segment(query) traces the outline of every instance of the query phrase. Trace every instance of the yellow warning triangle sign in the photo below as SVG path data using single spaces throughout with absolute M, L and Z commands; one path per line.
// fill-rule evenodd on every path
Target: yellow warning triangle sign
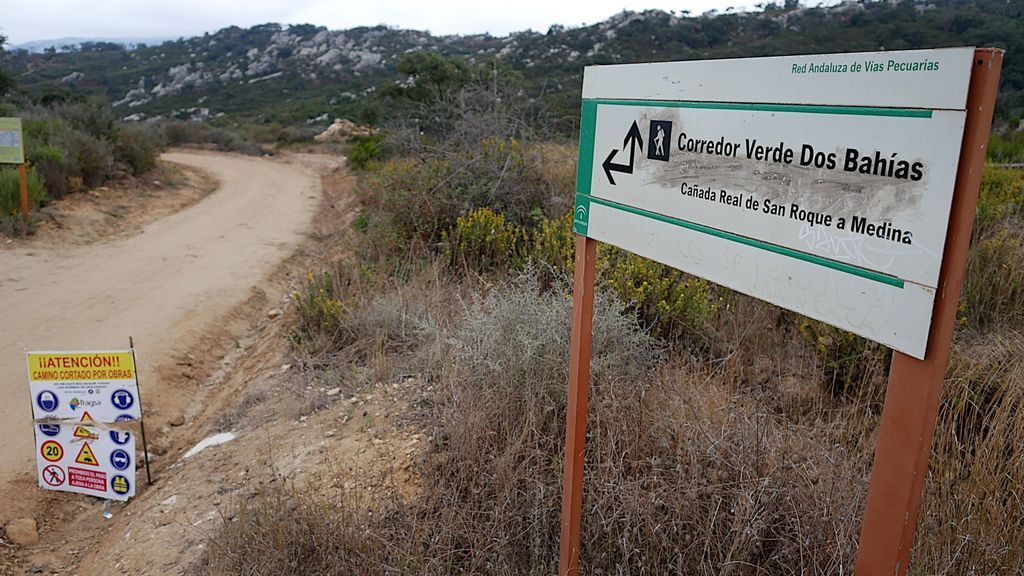
M 78 463 L 87 465 L 98 466 L 98 462 L 88 442 L 84 442 L 82 447 L 75 460 Z
M 74 431 L 73 436 L 80 438 L 95 438 L 98 437 L 86 428 L 82 426 L 77 426 Z
M 94 421 L 88 411 L 85 411 L 82 416 L 80 420 L 80 423 L 85 424 L 94 424 Z

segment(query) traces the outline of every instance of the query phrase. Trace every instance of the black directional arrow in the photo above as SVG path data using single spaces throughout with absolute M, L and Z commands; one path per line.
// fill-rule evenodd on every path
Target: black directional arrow
M 628 146 L 630 153 L 629 164 L 618 164 L 611 161 L 620 150 L 613 149 L 602 164 L 602 166 L 611 185 L 616 185 L 611 172 L 619 172 L 628 174 L 632 174 L 634 165 L 636 147 L 643 151 L 643 141 L 641 133 L 635 120 L 628 131 L 623 143 L 623 150 Z

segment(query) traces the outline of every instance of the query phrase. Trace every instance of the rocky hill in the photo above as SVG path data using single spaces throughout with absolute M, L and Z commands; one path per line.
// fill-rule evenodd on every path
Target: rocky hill
M 381 122 L 380 111 L 368 115 L 366 105 L 378 87 L 387 82 L 408 82 L 396 66 L 403 55 L 423 50 L 478 63 L 498 62 L 518 72 L 525 93 L 558 115 L 575 116 L 582 68 L 588 64 L 863 50 L 902 49 L 965 45 L 994 45 L 1009 49 L 999 113 L 1004 122 L 1017 123 L 1024 104 L 1024 67 L 1015 56 L 1024 53 L 1024 0 L 946 0 L 883 2 L 849 0 L 832 7 L 805 7 L 792 0 L 781 6 L 770 4 L 760 12 L 693 15 L 660 11 L 623 12 L 595 25 L 573 28 L 554 26 L 545 32 L 526 31 L 498 37 L 488 35 L 434 36 L 427 32 L 379 26 L 334 31 L 310 25 L 288 26 L 266 24 L 247 29 L 232 27 L 202 36 L 129 49 L 115 43 L 84 43 L 74 50 L 37 54 L 11 49 L 0 58 L 0 67 L 15 76 L 23 97 L 43 101 L 97 93 L 110 100 L 126 121 L 164 117 L 314 124 L 338 116 Z

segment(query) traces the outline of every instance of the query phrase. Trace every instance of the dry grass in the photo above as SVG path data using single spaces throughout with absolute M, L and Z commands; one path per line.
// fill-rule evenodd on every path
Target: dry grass
M 1024 328 L 1024 252 L 1024 226 L 1005 228 L 977 239 L 972 246 L 962 297 L 961 323 L 973 331 L 990 332 L 1003 328 L 1018 329 Z
M 520 277 L 459 275 L 410 248 L 394 259 L 393 226 L 380 235 L 367 234 L 355 262 L 315 277 L 299 300 L 300 321 L 293 335 L 296 354 L 311 381 L 310 404 L 317 409 L 335 409 L 314 390 L 336 387 L 349 391 L 414 374 L 433 392 L 421 391 L 415 423 L 431 440 L 417 467 L 418 492 L 370 501 L 351 491 L 303 495 L 288 487 L 269 489 L 239 504 L 239 514 L 215 534 L 195 571 L 202 574 L 550 574 L 556 572 L 571 298 L 557 273 L 529 271 Z M 701 324 L 701 347 L 654 339 L 618 301 L 603 295 L 595 305 L 594 349 L 582 541 L 583 574 L 793 575 L 851 574 L 874 450 L 888 364 L 887 351 L 858 338 L 723 290 L 714 314 Z M 964 294 L 963 321 L 954 348 L 911 569 L 912 573 L 952 575 L 1022 574 L 1024 550 L 1017 535 L 1024 529 L 1024 339 L 1020 334 L 1023 306 L 1017 176 L 1004 174 L 987 189 Z M 388 177 L 413 187 L 424 168 L 411 165 Z M 497 158 L 516 158 L 499 145 Z M 561 250 L 553 250 L 555 264 L 561 268 Z
M 282 575 L 287 574 L 350 575 L 361 574 L 359 563 L 361 552 L 372 548 L 372 541 L 346 500 L 325 499 L 323 495 L 300 492 L 292 486 L 276 482 L 250 498 L 240 499 L 234 516 L 223 519 L 224 527 L 189 572 L 195 574 Z
M 793 363 L 747 368 L 771 342 L 754 348 L 752 357 L 736 353 L 723 361 L 664 363 L 664 350 L 609 298 L 601 296 L 596 304 L 592 395 L 583 545 L 584 571 L 590 574 L 676 573 L 701 574 L 818 574 L 847 572 L 852 559 L 869 453 L 840 424 L 860 410 L 816 393 L 816 383 L 775 394 L 770 411 L 756 398 L 776 375 L 796 369 Z M 421 331 L 404 353 L 437 389 L 422 422 L 434 440 L 420 467 L 421 491 L 410 501 L 386 501 L 350 508 L 351 494 L 331 494 L 313 501 L 292 493 L 268 492 L 245 504 L 236 520 L 226 523 L 204 558 L 201 573 L 276 573 L 281 564 L 258 551 L 285 546 L 284 558 L 302 557 L 309 537 L 322 542 L 305 563 L 288 569 L 299 574 L 548 574 L 555 571 L 559 519 L 570 298 L 561 288 L 544 289 L 532 273 L 460 301 L 451 297 L 431 331 Z M 375 300 L 418 310 L 453 289 L 437 284 L 430 289 L 378 294 Z M 284 501 L 295 500 L 291 513 L 268 516 Z M 812 409 L 818 410 L 818 422 L 794 424 Z M 769 321 L 778 321 L 768 308 L 752 305 Z M 815 398 L 812 404 L 794 399 Z
M 683 360 L 646 335 L 615 301 L 604 296 L 597 301 L 582 544 L 583 573 L 736 575 L 851 574 L 878 419 L 876 394 L 837 394 L 822 378 L 829 370 L 791 316 L 751 299 L 731 298 L 728 311 L 746 320 L 718 323 L 721 341 L 733 343 L 722 358 Z M 421 490 L 410 499 L 363 500 L 350 491 L 308 495 L 277 487 L 246 501 L 213 539 L 196 571 L 205 574 L 546 574 L 556 571 L 570 297 L 559 286 L 544 288 L 533 275 L 471 290 L 442 279 L 435 265 L 407 284 L 359 293 L 363 303 L 349 325 L 360 327 L 344 358 L 369 370 L 378 360 L 368 342 L 399 342 L 381 356 L 394 365 L 376 375 L 385 379 L 413 370 L 436 388 L 419 422 L 433 440 L 418 468 Z M 1016 335 L 963 338 L 955 352 L 914 560 L 918 574 L 1016 574 L 1023 560 L 1016 535 L 1024 523 L 1019 491 L 1024 484 L 1024 450 L 1015 439 L 1024 437 L 1022 343 Z
M 1019 574 L 1024 566 L 1024 548 L 1019 540 L 1024 528 L 1024 404 L 1024 336 L 1013 331 L 974 338 L 958 344 L 947 384 L 926 492 L 913 564 L 919 573 L 942 575 Z
M 298 310 L 298 325 L 290 336 L 294 351 L 308 368 L 333 367 L 341 363 L 364 360 L 375 354 L 400 354 L 419 342 L 422 331 L 432 330 L 434 321 L 451 305 L 446 302 L 458 294 L 452 292 L 453 284 L 445 277 L 444 268 L 436 263 L 421 265 L 410 271 L 407 277 L 389 278 L 374 274 L 361 267 L 347 263 L 340 264 L 318 274 L 312 274 L 305 290 L 294 295 Z

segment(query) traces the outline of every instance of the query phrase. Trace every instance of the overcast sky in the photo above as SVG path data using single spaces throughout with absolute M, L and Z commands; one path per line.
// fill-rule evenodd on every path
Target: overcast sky
M 67 37 L 91 37 L 173 38 L 199 35 L 233 25 L 244 27 L 270 22 L 286 24 L 309 23 L 335 29 L 382 24 L 430 31 L 435 34 L 466 34 L 488 32 L 496 36 L 527 29 L 545 32 L 552 23 L 573 26 L 598 22 L 624 9 L 637 10 L 659 8 L 667 11 L 688 9 L 695 15 L 714 8 L 723 11 L 730 7 L 751 7 L 762 1 L 689 0 L 672 2 L 664 0 L 510 0 L 499 2 L 479 0 L 153 0 L 1 0 L 0 33 L 8 37 L 10 44 Z

